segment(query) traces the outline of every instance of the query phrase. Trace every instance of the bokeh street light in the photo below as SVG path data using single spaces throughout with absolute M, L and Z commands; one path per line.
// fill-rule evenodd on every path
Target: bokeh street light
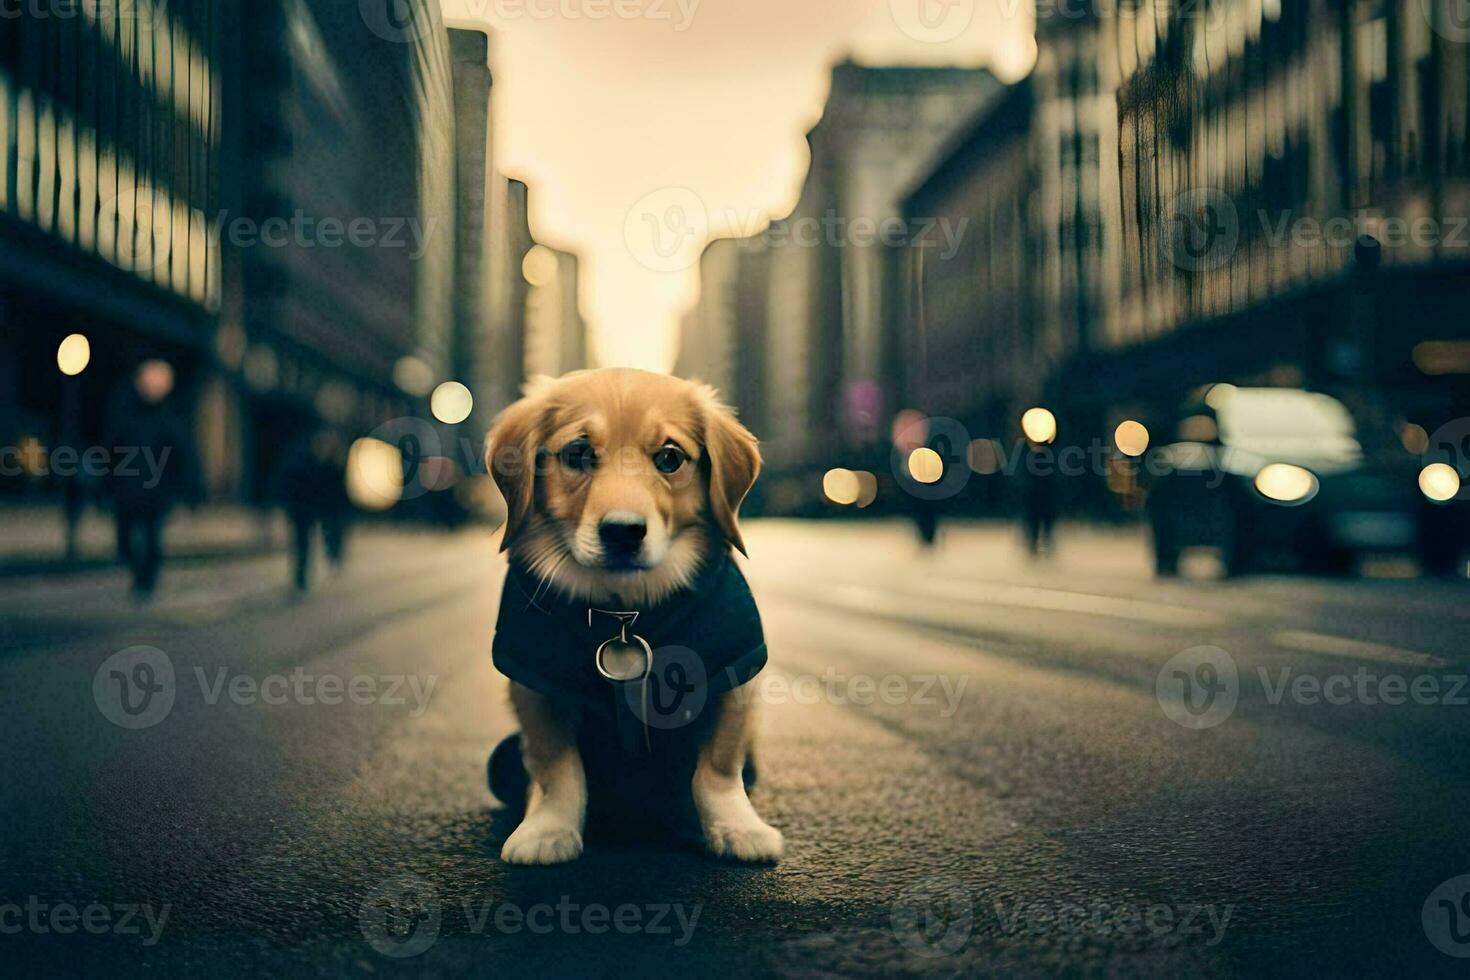
M 473 396 L 467 387 L 460 382 L 450 381 L 439 385 L 433 392 L 430 405 L 432 413 L 437 420 L 446 424 L 458 424 L 468 418 L 473 408 Z
M 929 485 L 939 482 L 944 476 L 944 463 L 942 457 L 933 449 L 926 447 L 918 447 L 910 453 L 907 463 L 910 476 L 918 483 Z
M 1442 503 L 1454 499 L 1461 491 L 1462 481 L 1458 472 L 1451 466 L 1445 463 L 1430 463 L 1421 470 L 1418 480 L 1419 486 L 1424 495 L 1433 502 Z
M 398 359 L 393 368 L 394 383 L 407 394 L 417 398 L 427 395 L 433 386 L 434 372 L 426 362 L 420 358 L 412 355 L 407 355 Z
M 69 376 L 76 376 L 86 369 L 90 361 L 91 353 L 90 342 L 84 334 L 72 333 L 62 340 L 57 349 L 56 358 L 58 367 L 63 374 Z
M 1142 424 L 1134 420 L 1125 420 L 1117 426 L 1114 435 L 1115 443 L 1120 452 L 1126 456 L 1133 457 L 1141 456 L 1148 448 L 1150 437 L 1148 429 Z
M 1052 443 L 1057 435 L 1057 422 L 1053 412 L 1041 407 L 1034 407 L 1029 409 L 1022 415 L 1021 424 L 1023 435 L 1031 442 L 1039 445 Z
M 859 500 L 862 494 L 862 485 L 856 473 L 844 468 L 833 468 L 824 475 L 822 483 L 824 495 L 833 503 L 843 506 L 851 505 Z
M 346 472 L 346 489 L 353 504 L 365 511 L 377 512 L 389 510 L 402 498 L 404 487 L 403 457 L 398 448 L 378 439 L 365 437 L 353 442 L 349 450 Z
M 1412 455 L 1421 455 L 1429 448 L 1429 435 L 1423 426 L 1413 423 L 1405 423 L 1399 433 L 1401 442 L 1405 450 Z

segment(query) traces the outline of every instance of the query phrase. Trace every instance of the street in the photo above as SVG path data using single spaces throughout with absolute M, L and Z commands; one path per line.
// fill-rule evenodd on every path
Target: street
M 921 552 L 908 525 L 750 521 L 748 571 L 766 624 L 772 664 L 753 682 L 763 718 L 756 806 L 786 837 L 786 859 L 774 868 L 720 863 L 662 840 L 601 840 L 593 827 L 581 861 L 549 869 L 505 867 L 497 853 L 514 824 L 486 792 L 487 752 L 514 725 L 488 651 L 504 562 L 493 534 L 363 529 L 343 573 L 300 600 L 290 595 L 284 554 L 169 567 L 153 605 L 131 604 L 122 570 L 0 579 L 0 738 L 7 767 L 0 801 L 0 958 L 17 976 L 58 969 L 128 975 L 403 973 L 497 975 L 1138 974 L 1446 974 L 1461 968 L 1470 852 L 1465 582 L 1271 577 L 1154 582 L 1140 532 L 1063 527 L 1055 558 L 1028 562 L 1013 529 L 993 523 L 945 528 L 937 551 Z

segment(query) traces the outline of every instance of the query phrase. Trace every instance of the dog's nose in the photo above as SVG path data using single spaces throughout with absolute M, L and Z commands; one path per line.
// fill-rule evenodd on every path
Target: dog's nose
M 600 539 L 604 548 L 609 554 L 630 555 L 639 549 L 647 533 L 647 523 L 642 517 L 607 518 L 600 522 L 598 530 Z

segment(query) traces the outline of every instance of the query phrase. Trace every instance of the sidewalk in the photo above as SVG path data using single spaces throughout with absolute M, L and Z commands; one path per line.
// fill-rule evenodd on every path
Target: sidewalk
M 17 505 L 0 507 L 0 576 L 67 572 L 103 567 L 116 562 L 116 541 L 112 513 L 93 507 L 87 509 L 79 528 L 77 557 L 69 562 L 65 555 L 65 527 L 60 505 Z M 171 514 L 165 529 L 165 552 L 170 561 L 236 557 L 273 552 L 285 548 L 287 537 L 283 515 L 239 506 L 211 506 L 193 510 L 179 506 Z

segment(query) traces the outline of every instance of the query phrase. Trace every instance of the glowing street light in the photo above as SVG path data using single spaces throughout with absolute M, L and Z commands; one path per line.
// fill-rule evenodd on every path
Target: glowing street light
M 1048 444 L 1055 440 L 1057 433 L 1057 420 L 1052 412 L 1042 407 L 1033 407 L 1023 414 L 1021 420 L 1021 426 L 1024 436 L 1034 444 Z
M 406 393 L 414 397 L 422 397 L 428 394 L 433 386 L 434 373 L 431 367 L 420 358 L 412 355 L 407 355 L 398 359 L 393 368 L 393 378 L 396 385 Z
M 844 468 L 833 468 L 824 475 L 822 483 L 824 495 L 833 503 L 844 506 L 857 502 L 862 494 L 862 483 L 856 473 Z
M 90 342 L 84 334 L 74 333 L 63 339 L 57 349 L 56 358 L 58 367 L 63 374 L 69 376 L 79 375 L 89 364 L 91 355 Z
M 349 450 L 346 468 L 346 487 L 349 498 L 357 507 L 371 512 L 387 511 L 402 499 L 404 486 L 403 457 L 398 448 L 380 440 L 368 437 L 354 441 Z
M 430 407 L 435 418 L 444 424 L 458 424 L 468 418 L 473 408 L 473 397 L 468 388 L 460 382 L 450 381 L 441 384 L 435 389 L 431 397 Z
M 1133 420 L 1126 420 L 1118 425 L 1114 433 L 1115 443 L 1120 452 L 1129 457 L 1137 457 L 1143 455 L 1149 445 L 1150 435 L 1146 427 L 1142 424 Z
M 933 449 L 926 447 L 915 448 L 910 454 L 907 463 L 910 475 L 916 482 L 928 485 L 936 483 L 944 476 L 944 463 L 942 457 Z
M 1442 503 L 1454 499 L 1461 490 L 1462 482 L 1458 472 L 1446 463 L 1431 463 L 1421 470 L 1418 481 L 1422 493 L 1433 502 Z

